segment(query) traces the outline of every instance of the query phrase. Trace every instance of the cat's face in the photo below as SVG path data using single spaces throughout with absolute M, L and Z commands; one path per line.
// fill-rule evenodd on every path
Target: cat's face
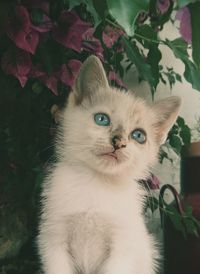
M 110 88 L 107 81 L 101 64 L 96 57 L 90 57 L 85 63 L 82 68 L 77 82 L 75 91 L 70 94 L 68 106 L 64 114 L 64 153 L 71 162 L 78 164 L 86 165 L 93 169 L 105 174 L 119 174 L 125 172 L 131 172 L 136 179 L 143 178 L 151 166 L 155 163 L 160 145 L 165 137 L 172 124 L 176 119 L 180 102 L 177 98 L 169 99 L 154 106 L 149 106 L 141 99 L 136 97 L 130 92 L 127 93 L 114 88 Z M 167 102 L 168 106 L 164 106 Z M 164 115 L 160 115 L 163 111 Z

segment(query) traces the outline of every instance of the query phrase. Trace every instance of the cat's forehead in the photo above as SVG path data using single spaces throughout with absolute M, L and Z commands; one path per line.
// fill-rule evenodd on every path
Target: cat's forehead
M 104 111 L 108 112 L 112 115 L 123 117 L 127 119 L 127 118 L 136 120 L 140 119 L 145 115 L 148 110 L 149 112 L 149 108 L 144 101 L 140 98 L 135 96 L 130 92 L 121 91 L 117 89 L 113 88 L 108 89 L 110 90 L 102 90 L 95 94 L 94 98 L 93 99 L 93 108 L 97 109 L 100 108 Z

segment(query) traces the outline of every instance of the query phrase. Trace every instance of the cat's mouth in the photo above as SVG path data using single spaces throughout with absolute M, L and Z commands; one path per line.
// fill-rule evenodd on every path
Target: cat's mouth
M 109 160 L 113 160 L 118 161 L 118 155 L 114 152 L 106 152 L 108 153 L 103 153 L 100 155 L 108 159 Z

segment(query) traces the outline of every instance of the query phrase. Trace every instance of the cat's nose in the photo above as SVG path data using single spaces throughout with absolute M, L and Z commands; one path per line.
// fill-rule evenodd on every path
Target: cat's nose
M 115 150 L 123 148 L 125 148 L 127 144 L 127 141 L 120 135 L 115 135 L 112 139 L 112 144 Z

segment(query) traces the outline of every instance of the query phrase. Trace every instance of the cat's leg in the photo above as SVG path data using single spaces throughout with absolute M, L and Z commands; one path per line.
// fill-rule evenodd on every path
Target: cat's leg
M 123 238 L 121 234 L 114 238 L 116 239 L 112 239 L 112 244 L 109 258 L 106 260 L 105 264 L 100 272 L 100 274 L 136 274 L 135 270 L 134 253 L 133 243 L 129 242 L 125 234 Z
M 154 273 L 153 269 L 152 264 L 151 252 L 148 245 L 144 244 L 144 239 L 138 238 L 133 236 L 132 233 L 133 229 L 130 233 L 126 230 L 125 230 L 114 237 L 111 248 L 110 255 L 105 264 L 99 274 L 152 274 Z
M 72 264 L 71 259 L 63 246 L 54 246 L 56 245 L 50 246 L 50 244 L 47 248 L 47 245 L 44 250 L 43 248 L 42 260 L 43 270 L 45 274 L 74 274 L 73 268 Z
M 52 227 L 52 226 L 45 224 L 41 228 L 40 233 L 38 237 L 38 241 L 39 253 L 42 265 L 43 270 L 45 274 L 72 274 L 74 273 L 73 269 L 73 265 L 70 254 L 68 253 L 67 242 L 67 231 L 57 224 L 57 226 Z

